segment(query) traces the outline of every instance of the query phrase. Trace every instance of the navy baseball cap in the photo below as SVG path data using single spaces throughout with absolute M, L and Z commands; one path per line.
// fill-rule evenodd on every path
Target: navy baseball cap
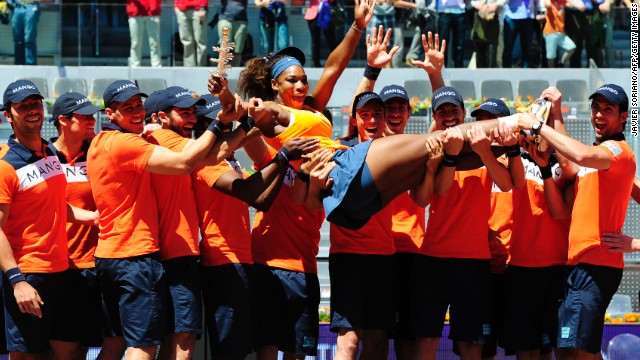
M 222 105 L 218 97 L 214 95 L 210 94 L 205 94 L 199 98 L 205 100 L 205 104 L 196 104 L 196 114 L 199 120 L 204 117 L 210 119 L 216 119 L 217 116 L 220 110 L 222 110 Z
M 277 56 L 283 55 L 284 56 L 290 56 L 296 59 L 300 62 L 300 64 L 304 66 L 306 59 L 304 52 L 300 49 L 296 47 L 292 46 L 290 46 L 282 49 L 268 56 L 268 59 L 271 59 Z
M 355 118 L 356 116 L 356 110 L 358 110 L 365 106 L 368 102 L 373 101 L 378 101 L 381 105 L 385 105 L 382 99 L 377 93 L 373 92 L 362 92 L 355 97 L 352 108 L 352 117 Z
M 91 115 L 103 109 L 93 105 L 91 101 L 85 96 L 76 92 L 69 92 L 63 94 L 57 98 L 53 106 L 51 121 L 55 121 L 60 115 L 78 114 L 83 115 Z
M 480 111 L 485 111 L 498 116 L 507 116 L 511 115 L 509 109 L 506 105 L 501 99 L 493 98 L 489 98 L 482 103 L 479 107 L 472 111 L 470 115 L 475 118 Z
M 597 89 L 594 93 L 590 95 L 589 99 L 593 98 L 597 95 L 602 95 L 606 100 L 612 104 L 618 104 L 621 112 L 627 111 L 629 107 L 629 102 L 628 97 L 624 89 L 617 85 L 613 84 L 605 84 Z
M 409 98 L 406 90 L 404 87 L 397 85 L 390 85 L 384 87 L 380 93 L 381 100 L 382 99 L 384 103 L 393 98 L 400 98 L 409 103 Z
M 186 109 L 198 104 L 203 104 L 206 102 L 198 97 L 194 97 L 193 93 L 179 86 L 172 86 L 162 90 L 154 91 L 147 99 L 144 104 L 146 114 L 148 116 L 153 113 L 157 113 L 175 107 Z
M 128 100 L 132 97 L 136 95 L 140 95 L 142 97 L 147 97 L 147 94 L 141 92 L 136 85 L 132 82 L 128 80 L 117 80 L 109 85 L 105 90 L 103 96 L 104 106 L 108 107 L 112 102 L 124 102 Z
M 33 95 L 37 95 L 41 100 L 43 97 L 34 83 L 28 80 L 17 80 L 7 86 L 3 96 L 3 105 L 1 110 L 5 110 L 6 107 L 11 103 L 17 103 L 21 102 L 28 97 Z
M 453 87 L 445 86 L 435 91 L 432 96 L 432 109 L 435 110 L 443 104 L 450 103 L 464 108 L 464 101 L 460 93 Z

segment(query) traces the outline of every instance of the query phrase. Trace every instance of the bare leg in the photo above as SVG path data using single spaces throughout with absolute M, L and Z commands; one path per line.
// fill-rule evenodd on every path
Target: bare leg
M 257 360 L 276 360 L 278 356 L 278 350 L 277 346 L 266 346 L 257 350 Z
M 52 340 L 50 341 L 51 351 L 51 360 L 79 360 L 86 359 L 87 347 L 82 346 L 76 342 L 68 342 L 62 341 Z
M 370 146 L 366 161 L 377 188 L 381 195 L 382 204 L 385 205 L 399 194 L 407 191 L 417 186 L 425 176 L 426 164 L 429 155 L 425 146 L 427 137 L 439 137 L 441 132 L 436 131 L 432 133 L 415 135 L 409 134 L 397 135 L 374 140 Z M 498 120 L 488 120 L 480 122 L 468 123 L 459 125 L 467 142 L 466 131 L 474 125 L 480 125 L 488 135 L 493 128 L 498 126 Z M 463 170 L 467 168 L 473 168 L 471 161 L 465 164 L 459 163 L 458 169 Z M 476 159 L 475 167 L 481 166 L 476 156 L 470 156 L 469 160 Z
M 362 343 L 362 351 L 360 357 L 363 360 L 386 360 L 388 357 L 389 348 L 388 335 L 386 331 L 382 330 L 363 330 Z
M 440 338 L 418 338 L 416 341 L 416 352 L 413 360 L 436 360 L 436 355 L 439 342 Z
M 516 359 L 519 360 L 539 360 L 540 358 L 540 350 L 528 350 L 524 351 L 518 351 L 516 354 Z
M 47 353 L 39 354 L 34 353 L 16 352 L 10 352 L 8 357 L 12 360 L 43 360 L 47 359 Z
M 161 347 L 159 359 L 166 359 L 187 360 L 192 358 L 195 346 L 196 335 L 182 332 L 167 335 Z
M 396 359 L 401 360 L 412 360 L 414 356 L 416 349 L 415 341 L 395 339 L 394 342 L 394 348 Z
M 458 341 L 458 345 L 460 353 L 461 360 L 482 360 L 482 344 L 472 344 L 468 342 Z
M 139 348 L 135 347 L 128 347 L 125 356 L 125 360 L 149 360 L 154 359 L 157 347 L 154 345 L 152 346 Z
M 122 359 L 126 349 L 126 345 L 123 337 L 104 337 L 101 350 L 97 358 L 99 360 L 118 360 Z
M 337 344 L 337 348 L 336 353 L 334 357 L 335 360 L 354 360 L 357 358 L 359 341 L 361 336 L 361 332 L 354 329 L 340 328 L 338 333 Z

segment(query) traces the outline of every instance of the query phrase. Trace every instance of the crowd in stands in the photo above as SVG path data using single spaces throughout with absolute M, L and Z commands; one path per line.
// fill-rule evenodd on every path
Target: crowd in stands
M 52 120 L 60 135 L 52 139 L 40 138 L 44 119 L 43 97 L 32 81 L 17 80 L 4 89 L 2 108 L 15 133 L 0 148 L 0 253 L 6 348 L 13 358 L 85 359 L 88 346 L 101 346 L 100 359 L 192 359 L 195 341 L 205 326 L 214 359 L 242 359 L 255 350 L 259 360 L 276 360 L 280 350 L 288 360 L 317 355 L 319 288 L 316 259 L 322 221 L 330 221 L 331 330 L 338 334 L 336 359 L 388 359 L 388 339 L 393 337 L 397 359 L 434 359 L 448 308 L 452 338 L 462 359 L 492 358 L 498 345 L 522 358 L 596 359 L 600 352 L 605 310 L 620 283 L 624 266 L 622 251 L 633 251 L 639 241 L 620 234 L 630 197 L 640 202 L 635 156 L 623 136 L 630 100 L 619 85 L 605 84 L 591 94 L 591 118 L 596 144 L 582 144 L 567 134 L 562 115 L 562 94 L 555 88 L 546 88 L 526 111 L 513 115 L 501 99 L 489 98 L 470 114 L 476 120 L 467 124 L 464 100 L 456 88 L 445 86 L 442 73 L 450 43 L 431 33 L 420 37 L 421 55 L 410 63 L 426 71 L 432 91 L 433 124 L 427 134 L 404 134 L 410 116 L 409 93 L 398 84 L 386 84 L 379 93 L 372 92 L 378 77 L 400 50 L 392 44 L 393 30 L 379 23 L 366 34 L 367 64 L 352 101 L 348 134 L 331 140 L 332 124 L 325 111 L 335 86 L 376 14 L 374 0 L 355 1 L 353 24 L 328 57 L 317 85 L 310 90 L 304 67 L 307 58 L 299 48 L 285 47 L 269 57 L 251 59 L 241 73 L 237 89 L 229 89 L 227 79 L 213 75 L 207 80 L 210 94 L 199 97 L 176 85 L 145 95 L 129 80 L 116 80 L 103 91 L 104 109 L 94 106 L 85 94 L 65 93 L 55 100 Z M 233 155 L 243 146 L 257 171 L 250 175 L 244 172 Z M 246 21 L 237 14 L 225 20 L 239 32 Z M 98 110 L 108 117 L 99 134 L 93 133 Z M 193 22 L 203 9 L 175 9 Z M 248 206 L 258 209 L 253 225 L 249 223 Z
M 617 62 L 613 30 L 628 28 L 628 10 L 634 0 L 474 0 L 470 1 L 418 0 L 378 0 L 376 6 L 374 16 L 366 31 L 381 25 L 393 30 L 393 45 L 400 47 L 389 67 L 399 68 L 412 65 L 412 61 L 420 57 L 420 35 L 437 31 L 449 44 L 450 51 L 445 56 L 445 66 L 458 68 L 472 66 L 479 68 L 544 67 L 583 67 L 588 65 L 583 56 L 594 61 L 598 67 L 615 67 Z M 290 33 L 287 11 L 291 6 L 286 0 L 254 0 L 253 4 L 260 10 L 258 19 L 247 18 L 247 0 L 223 0 L 218 4 L 211 4 L 206 0 L 175 0 L 173 8 L 181 45 L 183 66 L 210 66 L 208 32 L 210 27 L 217 29 L 218 39 L 222 39 L 222 28 L 230 29 L 229 40 L 235 44 L 235 66 L 239 66 L 247 43 L 249 21 L 257 21 L 260 39 L 253 39 L 260 54 L 266 55 L 290 45 Z M 312 66 L 321 68 L 321 33 L 325 38 L 326 47 L 332 51 L 344 35 L 347 18 L 344 0 L 311 0 L 303 6 L 303 16 L 308 25 Z M 146 32 L 149 45 L 151 67 L 162 67 L 160 41 L 160 20 L 162 5 L 161 0 L 127 0 L 126 7 L 130 33 L 130 66 L 141 66 L 142 48 Z M 7 0 L 7 6 L 10 10 L 15 48 L 15 64 L 35 65 L 37 61 L 36 39 L 39 15 L 39 0 Z M 405 37 L 412 37 L 410 46 L 405 48 Z

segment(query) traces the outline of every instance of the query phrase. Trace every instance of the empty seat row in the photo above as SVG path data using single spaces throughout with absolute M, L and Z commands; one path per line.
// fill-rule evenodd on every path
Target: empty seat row
M 44 98 L 56 98 L 62 94 L 68 92 L 78 92 L 86 95 L 91 99 L 101 99 L 106 87 L 113 82 L 120 79 L 110 78 L 96 78 L 91 81 L 89 91 L 87 91 L 87 81 L 83 78 L 78 78 L 60 77 L 54 79 L 52 88 L 50 93 L 47 78 L 35 77 L 31 78 L 22 78 L 31 81 L 37 86 Z M 137 85 L 141 91 L 148 94 L 156 90 L 165 89 L 167 86 L 165 79 L 157 78 L 146 78 L 134 80 Z
M 512 101 L 518 98 L 525 104 L 531 99 L 539 97 L 543 90 L 550 86 L 548 80 L 535 80 L 519 80 L 518 87 L 515 98 L 511 81 L 507 80 L 485 80 L 480 83 L 480 98 L 482 99 L 491 97 L 505 99 L 508 101 Z M 588 102 L 589 90 L 588 84 L 585 80 L 573 79 L 558 80 L 555 85 L 563 95 L 563 102 Z M 422 80 L 406 80 L 403 84 L 408 93 L 410 98 L 415 97 L 422 99 L 430 98 L 432 95 L 431 87 L 428 81 Z M 470 80 L 451 80 L 450 85 L 458 90 L 465 100 L 475 100 L 477 99 L 475 82 Z

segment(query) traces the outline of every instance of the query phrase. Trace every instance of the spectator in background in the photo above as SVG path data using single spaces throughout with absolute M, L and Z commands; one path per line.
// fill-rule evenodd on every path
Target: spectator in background
M 463 51 L 463 44 L 466 30 L 465 19 L 465 0 L 437 0 L 438 2 L 436 6 L 438 15 L 437 26 L 440 38 L 445 41 L 451 50 L 452 48 L 453 66 L 459 68 L 463 67 L 464 52 Z M 447 66 L 449 57 L 449 53 L 445 53 L 444 65 Z
M 235 43 L 235 47 L 233 51 L 234 57 L 231 62 L 231 66 L 240 66 L 242 61 L 242 55 L 245 47 L 245 43 L 247 36 L 248 25 L 247 8 L 247 0 L 221 0 L 220 19 L 218 23 L 218 33 L 219 39 L 222 39 L 222 30 L 226 27 L 230 29 L 229 40 Z
M 286 1 L 255 0 L 255 5 L 260 8 L 260 17 L 259 24 L 261 45 L 265 55 L 275 51 L 281 50 L 289 45 L 289 35 L 286 11 L 285 6 Z
M 207 66 L 207 23 L 206 19 L 208 7 L 208 0 L 175 0 L 175 12 L 178 23 L 178 28 L 181 42 L 183 46 L 183 66 L 188 67 Z
M 566 34 L 576 43 L 576 49 L 570 60 L 570 64 L 572 68 L 578 68 L 582 67 L 582 55 L 583 47 L 586 48 L 587 59 L 593 59 L 598 67 L 603 67 L 603 61 L 602 46 L 604 42 L 604 14 L 609 12 L 609 2 L 605 0 L 569 0 L 566 9 Z
M 161 11 L 160 0 L 128 0 L 126 8 L 129 26 L 131 43 L 129 62 L 130 67 L 138 67 L 141 65 L 143 37 L 145 28 L 148 36 L 151 64 L 152 67 L 161 67 L 160 32 L 160 17 Z
M 563 67 L 567 60 L 571 58 L 576 46 L 572 39 L 566 35 L 564 30 L 565 24 L 565 12 L 566 0 L 544 0 L 544 5 L 546 9 L 546 22 L 543 31 L 543 35 L 545 39 L 546 47 L 546 56 L 549 68 L 556 67 L 557 53 L 558 48 L 561 48 L 564 52 L 559 62 L 559 67 Z
M 538 0 L 509 0 L 504 9 L 504 28 L 503 33 L 504 47 L 502 57 L 502 68 L 511 68 L 513 64 L 512 58 L 513 56 L 513 50 L 517 37 L 520 36 L 521 56 L 521 68 L 528 68 L 531 60 L 531 44 L 535 26 L 537 25 L 535 18 Z
M 497 67 L 497 50 L 500 32 L 500 23 L 499 19 L 500 13 L 505 2 L 504 0 L 472 0 L 471 4 L 475 10 L 475 13 L 471 35 L 474 45 L 474 50 L 476 53 L 476 68 L 493 68 Z
M 373 29 L 382 26 L 386 29 L 394 29 L 394 45 L 399 42 L 398 35 L 395 30 L 396 29 L 395 22 L 396 15 L 395 4 L 395 0 L 376 0 L 376 6 L 374 10 L 373 16 L 369 24 L 368 24 L 366 32 L 371 35 Z M 390 67 L 390 63 L 385 66 Z
M 330 52 L 336 48 L 337 44 L 335 33 L 335 29 L 330 22 L 328 26 L 324 31 L 319 27 L 317 22 L 320 3 L 321 0 L 310 0 L 310 3 L 305 12 L 305 16 L 304 17 L 307 22 L 311 37 L 311 48 L 313 67 L 321 67 L 320 60 L 320 50 L 321 46 L 320 41 L 320 36 L 321 30 L 324 35 Z
M 411 15 L 409 19 L 412 21 L 410 23 L 413 28 L 414 32 L 410 47 L 405 58 L 406 64 L 413 67 L 413 62 L 421 58 L 423 49 L 422 42 L 422 34 L 436 33 L 436 21 L 435 0 L 416 0 L 415 3 L 399 0 L 395 2 L 396 7 L 409 6 L 409 9 L 396 9 L 396 14 L 400 10 Z M 398 53 L 394 56 L 393 63 L 393 67 L 398 67 L 396 64 L 396 58 L 401 56 L 402 48 L 401 44 L 396 44 L 394 41 L 394 46 L 400 46 Z M 400 20 L 396 16 L 396 24 L 400 24 L 393 30 L 401 29 L 406 20 L 402 19 Z M 400 39 L 405 39 L 402 35 Z
M 14 63 L 17 65 L 36 65 L 37 61 L 37 46 L 36 42 L 37 34 L 37 26 L 40 14 L 39 0 L 7 0 L 7 4 L 12 12 L 12 27 L 14 43 Z

